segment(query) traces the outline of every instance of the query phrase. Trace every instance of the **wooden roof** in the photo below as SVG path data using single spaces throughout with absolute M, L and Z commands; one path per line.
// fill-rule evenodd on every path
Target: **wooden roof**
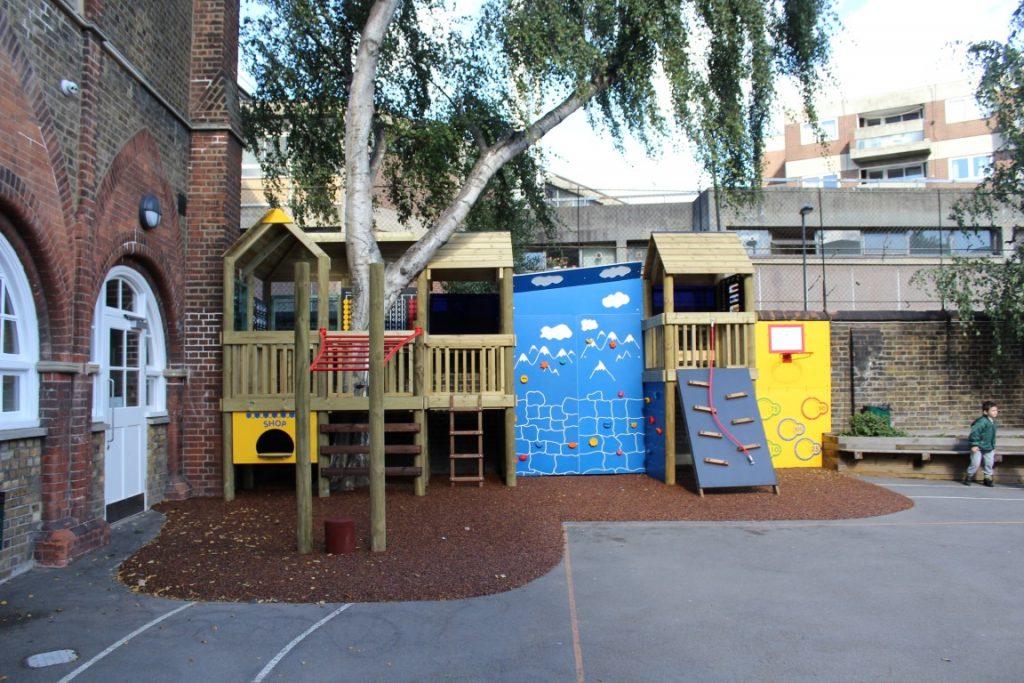
M 709 275 L 728 276 L 736 274 L 753 274 L 753 265 L 737 234 L 732 232 L 691 232 L 687 233 L 653 233 L 650 240 L 644 272 L 647 280 L 658 280 L 667 275 Z
M 457 280 L 496 280 L 502 268 L 513 268 L 513 257 L 511 235 L 507 232 L 472 232 L 454 234 L 445 245 L 441 247 L 431 260 L 429 267 L 431 279 L 439 281 L 448 279 Z

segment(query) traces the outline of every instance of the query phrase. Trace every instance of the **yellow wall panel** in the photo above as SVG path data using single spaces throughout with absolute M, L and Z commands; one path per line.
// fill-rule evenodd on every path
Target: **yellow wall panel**
M 766 437 L 775 467 L 821 467 L 821 434 L 831 431 L 831 404 L 830 322 L 825 321 L 764 321 L 756 323 L 756 364 L 758 372 L 755 388 Z M 803 351 L 786 355 L 770 352 L 773 337 L 776 344 L 801 342 Z

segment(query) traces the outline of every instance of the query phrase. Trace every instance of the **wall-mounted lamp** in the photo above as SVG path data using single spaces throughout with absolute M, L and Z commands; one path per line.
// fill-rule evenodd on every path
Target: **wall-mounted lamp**
M 140 199 L 139 210 L 139 219 L 141 226 L 145 229 L 151 229 L 157 227 L 161 220 L 162 214 L 159 200 L 156 196 L 150 195 L 145 195 Z

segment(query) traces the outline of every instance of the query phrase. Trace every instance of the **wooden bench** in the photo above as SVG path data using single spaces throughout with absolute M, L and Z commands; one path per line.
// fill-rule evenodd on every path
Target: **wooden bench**
M 951 478 L 962 472 L 969 461 L 970 445 L 965 437 L 915 435 L 903 437 L 860 437 L 825 434 L 822 439 L 823 466 L 831 469 L 855 471 L 869 475 Z M 997 478 L 1004 481 L 1024 481 L 1024 461 L 1017 461 L 1017 457 L 1024 456 L 1024 435 L 1017 429 L 1006 434 L 1000 433 L 997 439 L 996 463 L 1007 463 L 997 474 Z M 900 456 L 905 458 L 901 465 Z

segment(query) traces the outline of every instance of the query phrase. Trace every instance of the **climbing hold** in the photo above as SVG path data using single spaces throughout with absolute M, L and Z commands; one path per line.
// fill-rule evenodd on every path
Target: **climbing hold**
M 592 338 L 587 338 L 584 342 L 588 345 L 594 345 L 595 343 L 594 339 Z
M 528 460 L 528 456 L 524 454 L 520 454 L 519 456 L 519 460 L 524 462 Z
M 560 357 L 559 360 L 559 364 L 561 365 L 565 365 L 566 361 L 567 360 L 563 357 Z
M 520 383 L 525 384 L 529 381 L 527 375 L 521 375 L 519 379 Z
M 630 423 L 630 427 L 635 429 L 637 426 L 637 422 L 635 421 L 631 421 Z
M 567 444 L 570 449 L 575 449 L 577 446 L 577 442 L 568 442 L 568 444 Z
M 611 423 L 610 421 L 606 421 L 602 423 L 603 428 L 607 429 L 611 428 Z
M 644 402 L 647 404 L 651 403 L 651 399 L 648 395 L 647 397 L 644 397 Z
M 625 396 L 625 392 L 623 391 L 619 391 L 618 394 L 619 397 L 621 398 Z
M 661 435 L 663 432 L 662 428 L 660 427 L 656 427 L 655 430 L 658 435 Z
M 656 417 L 654 416 L 649 416 L 648 420 L 649 424 L 653 424 L 652 425 L 656 423 Z
M 616 454 L 618 456 L 622 456 L 623 454 L 623 453 L 622 449 L 617 449 Z
M 541 369 L 546 369 L 549 367 L 549 363 L 546 361 L 541 361 L 540 366 Z
M 598 445 L 599 441 L 596 437 L 591 437 L 588 442 L 591 447 L 595 447 Z
M 615 349 L 617 345 L 616 341 L 612 340 L 611 342 L 610 340 L 609 346 L 611 349 Z

